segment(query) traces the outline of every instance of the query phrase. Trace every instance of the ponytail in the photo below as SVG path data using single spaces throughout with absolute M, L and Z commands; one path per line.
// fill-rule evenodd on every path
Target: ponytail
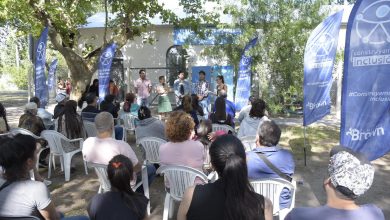
M 218 173 L 219 174 L 223 184 L 225 195 L 225 220 L 255 220 L 264 219 L 264 205 L 260 199 L 261 197 L 254 192 L 253 189 L 248 180 L 248 174 L 245 151 L 241 141 L 236 137 L 232 135 L 219 136 L 211 145 L 210 150 L 211 163 Z

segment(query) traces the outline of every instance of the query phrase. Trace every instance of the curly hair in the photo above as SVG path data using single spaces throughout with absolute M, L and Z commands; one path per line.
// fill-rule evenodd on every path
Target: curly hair
M 169 141 L 176 143 L 177 142 L 183 142 L 189 139 L 192 131 L 194 130 L 195 124 L 191 116 L 188 114 L 184 112 L 180 111 L 176 111 L 171 113 L 166 123 L 166 130 L 165 128 L 166 135 Z

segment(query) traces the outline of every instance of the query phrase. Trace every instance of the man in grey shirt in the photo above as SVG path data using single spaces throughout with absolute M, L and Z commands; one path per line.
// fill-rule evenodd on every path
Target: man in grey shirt
M 314 219 L 319 220 L 354 220 L 358 219 L 371 220 L 385 220 L 384 216 L 381 210 L 373 204 L 357 205 L 355 201 L 358 197 L 362 195 L 371 187 L 374 176 L 374 167 L 360 154 L 354 152 L 347 148 L 341 147 L 336 147 L 331 150 L 329 167 L 328 168 L 329 177 L 323 182 L 327 197 L 327 202 L 324 206 L 313 208 L 295 208 L 286 216 L 285 220 L 310 220 Z

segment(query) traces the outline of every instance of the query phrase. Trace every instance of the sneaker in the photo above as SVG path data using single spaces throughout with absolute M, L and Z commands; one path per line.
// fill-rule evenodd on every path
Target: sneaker
M 45 183 L 46 186 L 48 186 L 52 184 L 52 181 L 45 179 L 44 178 L 43 183 Z

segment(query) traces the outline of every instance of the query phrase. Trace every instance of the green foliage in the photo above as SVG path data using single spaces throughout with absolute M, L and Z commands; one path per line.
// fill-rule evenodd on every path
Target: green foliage
M 224 12 L 232 15 L 235 22 L 233 26 L 225 25 L 221 27 L 230 27 L 242 29 L 243 34 L 239 37 L 235 43 L 230 45 L 219 45 L 208 48 L 205 54 L 215 57 L 228 57 L 229 60 L 237 69 L 243 49 L 248 42 L 258 35 L 259 40 L 256 46 L 249 51 L 249 55 L 253 56 L 253 70 L 259 74 L 259 81 L 252 83 L 259 83 L 260 91 L 252 91 L 252 93 L 258 93 L 272 107 L 273 111 L 279 111 L 281 107 L 275 107 L 278 105 L 284 105 L 286 100 L 293 96 L 297 99 L 302 99 L 303 71 L 303 59 L 305 46 L 310 33 L 323 19 L 325 15 L 319 14 L 320 8 L 325 2 L 320 0 L 312 1 L 276 0 L 272 1 L 256 0 L 241 0 L 239 4 L 235 4 L 226 6 Z
M 19 89 L 26 90 L 28 87 L 28 67 L 24 66 L 18 67 L 13 66 L 10 66 L 2 68 L 2 72 L 5 74 L 7 74 L 11 77 L 12 83 L 14 83 L 18 88 Z

